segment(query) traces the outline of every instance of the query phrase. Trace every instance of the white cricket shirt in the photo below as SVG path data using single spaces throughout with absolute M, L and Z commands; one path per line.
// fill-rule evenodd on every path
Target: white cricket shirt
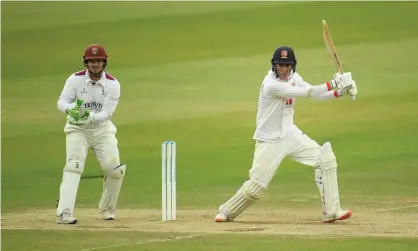
M 265 77 L 260 88 L 256 126 L 256 128 L 253 139 L 267 142 L 277 142 L 283 137 L 292 132 L 302 132 L 293 122 L 294 115 L 294 111 L 293 107 L 296 101 L 296 97 L 301 96 L 309 96 L 316 97 L 320 99 L 325 99 L 334 97 L 334 91 L 329 91 L 331 88 L 329 83 L 313 86 L 305 82 L 299 74 L 295 72 L 288 81 L 281 81 L 277 79 L 275 73 L 270 70 Z
M 84 113 L 85 109 L 88 109 L 94 113 L 94 124 L 82 126 L 84 128 L 95 128 L 106 124 L 110 119 L 117 107 L 120 95 L 120 84 L 115 78 L 104 71 L 99 81 L 93 81 L 86 70 L 83 71 L 77 72 L 71 75 L 67 80 L 59 98 L 57 105 L 59 110 L 65 113 L 67 108 L 78 99 L 85 100 L 79 112 Z

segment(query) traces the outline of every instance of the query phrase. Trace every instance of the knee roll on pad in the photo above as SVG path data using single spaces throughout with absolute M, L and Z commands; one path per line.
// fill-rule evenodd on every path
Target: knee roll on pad
M 84 162 L 72 159 L 66 163 L 66 164 L 64 168 L 64 172 L 65 171 L 76 173 L 82 174 L 84 169 Z
M 122 164 L 114 168 L 108 172 L 108 176 L 109 176 L 115 179 L 120 179 L 124 177 L 126 173 L 126 164 Z
M 328 141 L 327 144 L 326 142 L 322 147 L 320 153 L 320 166 L 322 171 L 332 170 L 336 168 L 337 168 L 336 156 L 334 154 L 332 150 L 331 145 Z
M 250 179 L 244 183 L 242 191 L 244 196 L 247 200 L 256 201 L 261 199 L 261 194 L 262 196 L 263 191 L 267 189 L 262 183 L 255 179 L 251 178 Z
M 112 157 L 108 157 L 103 161 L 101 162 L 101 166 L 104 173 L 109 173 L 118 166 L 121 165 L 120 162 L 119 157 L 115 156 L 110 156 Z

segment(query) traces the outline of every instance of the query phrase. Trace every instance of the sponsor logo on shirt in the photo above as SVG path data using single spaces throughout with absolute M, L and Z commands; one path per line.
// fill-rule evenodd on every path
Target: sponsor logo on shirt
M 90 109 L 93 108 L 100 108 L 100 109 L 104 106 L 100 103 L 96 102 L 91 102 L 87 103 L 84 103 L 84 108 Z

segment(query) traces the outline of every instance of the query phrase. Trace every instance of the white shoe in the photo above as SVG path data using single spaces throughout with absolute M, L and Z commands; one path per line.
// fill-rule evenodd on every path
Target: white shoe
M 228 220 L 228 216 L 226 212 L 222 211 L 221 211 L 216 215 L 215 220 L 215 222 L 227 222 Z
M 347 219 L 352 216 L 352 211 L 350 210 L 345 210 L 339 209 L 336 214 L 330 215 L 324 215 L 323 218 L 323 222 L 325 222 L 329 223 L 333 222 L 337 220 L 343 220 Z
M 104 220 L 114 220 L 115 218 L 115 211 L 111 209 L 107 209 L 109 210 L 103 211 L 101 212 L 102 216 L 103 214 Z
M 75 224 L 77 223 L 77 219 L 71 215 L 71 213 L 69 209 L 64 209 L 63 213 L 61 214 L 57 220 L 57 224 Z

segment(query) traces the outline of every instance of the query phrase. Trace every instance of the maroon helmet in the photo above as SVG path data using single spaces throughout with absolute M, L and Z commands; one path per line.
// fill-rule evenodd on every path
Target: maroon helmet
M 98 44 L 91 44 L 85 49 L 83 57 L 83 61 L 85 66 L 88 70 L 91 75 L 96 77 L 101 75 L 101 74 L 107 65 L 107 57 L 108 57 L 105 49 L 102 45 Z M 89 69 L 88 68 L 88 60 L 93 60 L 96 59 L 101 59 L 104 61 L 103 70 L 99 72 L 93 73 L 93 71 Z
M 91 59 L 102 59 L 106 61 L 107 61 L 107 56 L 105 48 L 102 45 L 98 44 L 91 44 L 86 48 L 84 53 L 83 60 L 84 61 Z

